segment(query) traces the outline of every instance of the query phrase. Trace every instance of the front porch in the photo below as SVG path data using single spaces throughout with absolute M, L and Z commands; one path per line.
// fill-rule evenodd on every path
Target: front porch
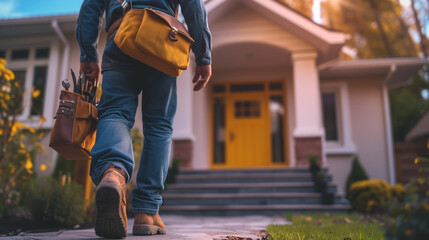
M 193 66 L 180 77 L 178 87 L 180 108 L 176 117 L 173 154 L 182 160 L 182 167 L 190 169 L 221 169 L 242 168 L 293 167 L 306 165 L 310 154 L 316 155 L 323 166 L 327 165 L 326 157 L 323 152 L 324 130 L 322 122 L 321 93 L 318 65 L 331 60 L 338 56 L 339 51 L 345 40 L 344 34 L 326 29 L 280 5 L 285 10 L 275 14 L 271 13 L 276 2 L 264 3 L 257 1 L 237 1 L 223 2 L 225 6 L 217 8 L 213 2 L 207 5 L 211 29 L 213 36 L 213 75 L 210 85 L 201 92 L 192 93 L 191 83 Z M 296 19 L 290 18 L 291 14 L 296 16 L 299 20 L 309 22 L 307 28 L 297 27 Z
M 334 194 L 334 201 L 329 204 L 324 201 L 321 193 L 315 191 L 313 180 L 307 168 L 296 167 L 292 169 L 279 169 L 229 170 L 189 170 L 180 172 L 175 183 L 167 184 L 166 190 L 163 194 L 163 205 L 160 210 L 162 214 L 173 214 L 199 216 L 232 216 L 255 215 L 277 215 L 282 216 L 286 213 L 321 212 L 328 212 L 335 213 L 348 211 L 350 206 L 342 194 L 337 192 L 337 186 L 332 181 L 332 177 L 326 169 L 322 170 L 327 174 L 328 187 L 327 192 Z

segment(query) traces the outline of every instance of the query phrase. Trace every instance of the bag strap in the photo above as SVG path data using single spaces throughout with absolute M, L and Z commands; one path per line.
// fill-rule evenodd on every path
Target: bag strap
M 126 13 L 130 8 L 130 4 L 127 4 L 129 3 L 125 0 L 117 0 L 117 1 L 121 6 L 123 9 L 123 13 Z
M 131 9 L 129 8 L 132 8 L 132 4 L 131 0 L 130 0 L 130 4 L 125 0 L 117 0 L 117 1 L 121 6 L 123 8 L 123 12 L 124 14 L 129 10 Z M 178 9 L 176 6 L 176 8 L 175 15 L 177 19 L 178 17 Z M 174 11 L 173 8 L 172 10 Z M 130 5 L 131 3 L 131 6 Z M 171 5 L 170 6 L 171 8 Z

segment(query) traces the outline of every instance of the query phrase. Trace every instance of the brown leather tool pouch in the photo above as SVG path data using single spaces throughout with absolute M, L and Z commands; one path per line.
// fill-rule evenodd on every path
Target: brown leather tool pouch
M 81 95 L 69 91 L 61 90 L 59 106 L 56 115 L 56 120 L 53 128 L 51 134 L 49 146 L 55 150 L 67 160 L 91 160 L 91 150 L 95 142 L 96 134 L 96 127 L 98 115 L 98 112 L 95 106 L 85 101 Z

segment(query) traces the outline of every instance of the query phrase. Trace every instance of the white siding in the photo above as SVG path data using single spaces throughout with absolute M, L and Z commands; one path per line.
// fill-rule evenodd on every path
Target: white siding
M 387 148 L 385 134 L 383 102 L 381 87 L 384 82 L 380 79 L 349 79 L 348 82 L 351 122 L 352 140 L 356 147 L 358 157 L 370 178 L 389 180 Z M 329 171 L 333 174 L 333 179 L 338 185 L 339 191 L 344 191 L 345 183 L 351 168 L 351 162 L 353 158 L 352 152 L 350 155 L 327 155 Z

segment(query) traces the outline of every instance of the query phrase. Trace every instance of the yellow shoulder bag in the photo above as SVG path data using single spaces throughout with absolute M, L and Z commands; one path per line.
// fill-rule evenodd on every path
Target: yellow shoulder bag
M 114 41 L 121 50 L 128 55 L 142 62 L 167 74 L 175 77 L 180 75 L 182 71 L 188 68 L 190 60 L 190 48 L 194 41 L 187 31 L 183 24 L 174 17 L 164 12 L 148 8 L 142 9 L 132 9 L 126 12 L 128 5 L 126 1 L 122 0 L 117 1 L 122 5 L 125 14 L 115 36 Z M 115 22 L 111 28 L 114 28 Z

